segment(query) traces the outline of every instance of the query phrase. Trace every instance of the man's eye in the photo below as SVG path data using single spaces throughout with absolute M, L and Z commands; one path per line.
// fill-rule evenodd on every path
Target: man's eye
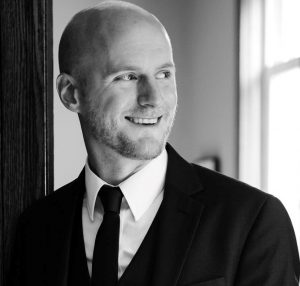
M 115 80 L 120 81 L 120 80 L 127 81 L 137 80 L 137 76 L 134 74 L 126 74 L 118 76 Z
M 163 72 L 159 72 L 156 77 L 158 79 L 167 79 L 171 77 L 171 72 L 169 71 L 161 71 Z

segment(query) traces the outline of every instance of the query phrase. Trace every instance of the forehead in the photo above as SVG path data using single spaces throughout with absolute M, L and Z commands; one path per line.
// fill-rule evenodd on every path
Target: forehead
M 106 36 L 106 47 L 104 52 L 102 45 L 98 50 L 96 45 L 94 50 L 96 53 L 95 57 L 101 61 L 96 65 L 100 64 L 102 72 L 105 75 L 113 73 L 131 66 L 139 68 L 160 66 L 166 63 L 173 63 L 173 58 L 171 45 L 168 36 L 159 24 L 145 21 L 144 22 L 132 21 L 125 23 L 123 25 L 119 25 L 118 29 L 111 30 Z

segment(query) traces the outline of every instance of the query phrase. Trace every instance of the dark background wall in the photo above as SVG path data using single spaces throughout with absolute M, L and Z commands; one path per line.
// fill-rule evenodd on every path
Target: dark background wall
M 30 0 L 26 1 L 8 0 L 1 0 L 0 4 L 1 52 L 0 62 L 1 66 L 0 91 L 0 285 L 7 286 L 6 279 L 11 256 L 17 218 L 24 209 L 35 200 L 44 196 L 53 190 L 53 123 L 52 86 L 53 79 L 52 70 L 52 2 L 48 0 Z

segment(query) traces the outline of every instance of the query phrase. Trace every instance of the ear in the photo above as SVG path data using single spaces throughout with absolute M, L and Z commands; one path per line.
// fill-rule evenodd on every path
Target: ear
M 65 73 L 62 73 L 58 75 L 56 82 L 56 87 L 61 100 L 65 107 L 71 111 L 78 113 L 79 113 L 80 109 L 79 93 L 76 81 L 73 77 Z

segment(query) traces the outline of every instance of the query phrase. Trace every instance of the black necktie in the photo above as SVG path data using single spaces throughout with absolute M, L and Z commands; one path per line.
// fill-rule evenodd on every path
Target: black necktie
M 104 214 L 102 223 L 97 233 L 93 255 L 91 286 L 115 286 L 118 281 L 118 261 L 119 239 L 119 233 L 120 219 L 119 215 L 121 203 L 123 195 L 121 191 L 118 187 L 112 187 L 105 184 L 100 190 L 98 194 L 104 207 Z

